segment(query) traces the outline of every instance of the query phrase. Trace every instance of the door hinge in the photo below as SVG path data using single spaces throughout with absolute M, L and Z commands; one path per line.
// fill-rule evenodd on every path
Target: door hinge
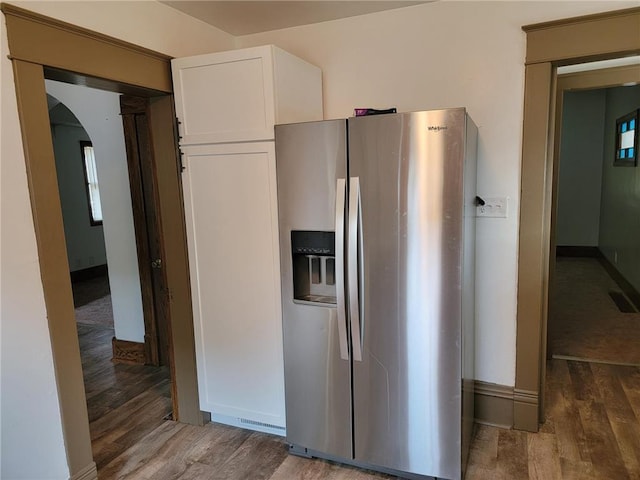
M 183 173 L 186 169 L 186 168 L 183 161 L 183 157 L 184 155 L 181 149 L 179 148 L 178 147 L 177 153 L 178 159 L 179 173 Z
M 181 124 L 181 123 L 178 117 L 176 115 L 175 120 L 174 126 L 175 130 L 175 134 L 176 142 L 179 144 L 182 137 L 180 134 L 179 124 L 180 126 Z
M 159 258 L 151 261 L 151 267 L 157 269 L 163 268 L 162 267 L 162 260 Z
M 182 138 L 180 134 L 180 130 L 179 126 L 181 123 L 178 117 L 175 117 L 175 121 L 174 125 L 175 129 L 176 147 L 176 155 L 178 160 L 179 174 L 180 174 L 186 170 L 183 161 L 183 153 L 180 148 L 180 142 Z

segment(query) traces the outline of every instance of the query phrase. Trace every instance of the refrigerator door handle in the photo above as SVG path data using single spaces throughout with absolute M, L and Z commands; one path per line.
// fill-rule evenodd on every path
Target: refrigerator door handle
M 348 210 L 349 214 L 348 228 L 349 232 L 347 257 L 348 265 L 348 275 L 351 336 L 353 357 L 354 361 L 362 361 L 362 349 L 361 322 L 359 302 L 358 241 L 360 209 L 360 192 L 359 177 L 350 177 L 349 200 Z
M 346 307 L 345 296 L 344 248 L 345 213 L 346 179 L 342 178 L 338 178 L 336 187 L 335 222 L 335 259 L 336 273 L 337 311 L 338 333 L 341 359 L 349 360 L 349 355 L 347 335 Z

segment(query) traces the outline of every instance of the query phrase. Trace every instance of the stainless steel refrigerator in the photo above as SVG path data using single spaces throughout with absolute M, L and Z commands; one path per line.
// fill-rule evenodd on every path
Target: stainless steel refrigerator
M 425 476 L 452 479 L 462 478 L 473 426 L 474 276 L 477 129 L 463 108 L 433 111 L 382 115 L 276 126 L 276 163 L 280 234 L 287 440 L 292 453 L 326 458 L 413 478 Z

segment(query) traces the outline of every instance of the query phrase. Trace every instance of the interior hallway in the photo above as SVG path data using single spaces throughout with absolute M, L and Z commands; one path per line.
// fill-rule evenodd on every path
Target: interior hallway
M 397 478 L 392 476 L 360 470 L 321 460 L 310 460 L 288 455 L 283 438 L 216 424 L 194 427 L 162 419 L 170 410 L 169 376 L 162 369 L 152 372 L 145 367 L 110 364 L 110 348 L 103 347 L 114 331 L 108 327 L 79 324 L 83 358 L 95 459 L 98 465 L 100 479 L 134 479 L 183 480 L 208 479 L 231 480 L 367 480 Z M 483 479 L 578 479 L 582 480 L 623 479 L 640 480 L 640 368 L 553 359 L 548 362 L 546 397 L 547 418 L 539 433 L 534 434 L 477 424 L 468 467 L 467 480 Z M 569 302 L 570 296 L 559 296 Z

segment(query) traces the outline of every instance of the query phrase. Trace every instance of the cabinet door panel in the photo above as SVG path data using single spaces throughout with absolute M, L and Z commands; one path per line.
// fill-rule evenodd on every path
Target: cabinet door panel
M 272 51 L 268 46 L 172 60 L 177 114 L 181 122 L 182 145 L 193 144 L 216 143 L 273 139 L 273 126 L 275 122 Z
M 283 370 L 275 161 L 273 142 L 265 143 L 199 146 L 184 148 L 185 160 L 184 189 L 193 295 L 196 349 L 201 408 L 217 415 L 263 423 L 277 427 L 285 427 Z

